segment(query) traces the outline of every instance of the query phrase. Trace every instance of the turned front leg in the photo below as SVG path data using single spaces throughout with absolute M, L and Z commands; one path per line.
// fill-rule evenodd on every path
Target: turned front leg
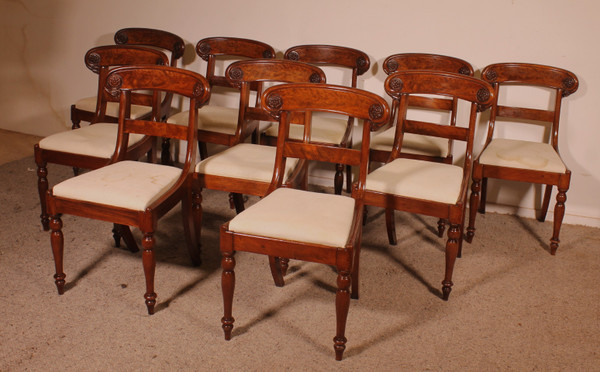
M 446 246 L 445 258 L 446 260 L 445 277 L 442 283 L 443 285 L 442 289 L 443 295 L 443 300 L 448 300 L 453 285 L 452 278 L 453 270 L 454 266 L 458 253 L 460 233 L 460 229 L 458 224 L 451 224 L 448 233 L 448 238 Z
M 47 208 L 46 195 L 48 190 L 47 169 L 46 164 L 47 163 L 43 162 L 38 165 L 37 169 L 38 185 L 38 190 L 40 202 L 41 210 L 40 219 L 44 230 L 47 231 L 49 230 L 49 217 L 47 213 Z
M 225 340 L 230 340 L 233 327 L 234 319 L 232 315 L 232 306 L 235 283 L 235 275 L 234 270 L 236 262 L 235 263 L 234 252 L 222 252 L 222 258 L 221 262 L 222 270 L 222 288 L 224 307 L 224 315 L 221 320 L 223 331 L 224 329 Z
M 143 248 L 142 256 L 142 260 L 146 283 L 146 292 L 144 296 L 149 315 L 153 315 L 157 296 L 154 290 L 154 279 L 156 263 L 153 249 L 155 242 L 152 232 L 145 232 L 142 241 Z
M 346 347 L 347 338 L 345 336 L 345 332 L 350 300 L 350 294 L 351 276 L 349 271 L 338 271 L 337 283 L 338 287 L 336 295 L 336 335 L 333 340 L 334 342 L 334 348 L 336 356 L 336 360 L 341 361 Z
M 66 276 L 63 271 L 63 262 L 64 240 L 62 230 L 62 222 L 60 216 L 56 215 L 50 220 L 51 238 L 51 244 L 55 265 L 55 273 L 54 277 L 59 296 L 64 293 L 65 279 Z
M 553 254 L 554 256 L 558 248 L 560 242 L 559 237 L 560 230 L 564 216 L 565 212 L 566 193 L 567 189 L 559 188 L 558 193 L 556 197 L 556 203 L 554 211 L 553 231 L 553 235 L 551 239 L 550 247 L 552 256 Z

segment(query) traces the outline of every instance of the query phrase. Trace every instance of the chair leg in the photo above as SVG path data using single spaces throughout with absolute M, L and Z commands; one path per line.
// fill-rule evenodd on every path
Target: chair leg
M 337 281 L 338 287 L 336 295 L 336 335 L 333 340 L 334 342 L 334 348 L 336 356 L 336 360 L 342 360 L 344 349 L 345 351 L 347 340 L 345 336 L 345 332 L 349 308 L 351 276 L 349 271 L 338 268 L 338 274 Z
M 285 276 L 289 267 L 289 258 L 285 258 L 281 257 L 279 259 L 280 268 L 282 276 Z
M 182 213 L 184 228 L 184 232 L 188 248 L 188 252 L 193 265 L 198 266 L 202 263 L 201 256 L 201 245 L 200 241 L 201 231 L 201 224 L 202 216 L 201 201 L 202 201 L 200 192 L 193 191 L 186 193 L 186 197 L 182 201 Z
M 554 185 L 546 185 L 543 199 L 542 204 L 539 215 L 538 216 L 538 221 L 543 222 L 545 221 L 551 197 L 552 191 L 552 186 Z
M 38 150 L 38 146 L 36 144 L 34 152 L 36 152 L 37 173 L 38 181 L 38 190 L 40 202 L 41 212 L 40 217 L 42 226 L 45 231 L 49 231 L 49 217 L 47 211 L 46 196 L 48 189 L 47 170 L 46 163 L 40 159 L 37 158 L 42 156 L 37 154 Z
M 479 213 L 484 214 L 486 209 L 487 192 L 488 178 L 486 177 L 481 179 L 481 196 L 479 199 L 479 205 L 478 209 Z
M 198 141 L 198 147 L 200 155 L 201 160 L 203 160 L 207 158 L 208 156 L 206 143 L 199 140 Z
M 113 224 L 113 237 L 115 241 L 115 246 L 120 248 L 121 237 L 132 254 L 133 253 L 136 253 L 140 250 L 131 231 L 129 226 L 117 224 Z
M 235 264 L 234 251 L 229 252 L 222 252 L 222 258 L 221 262 L 222 270 L 222 289 L 224 305 L 224 315 L 221 320 L 222 326 L 224 332 L 225 340 L 230 340 L 233 327 L 234 319 L 232 316 L 232 306 L 235 283 L 235 274 L 234 272 Z
M 283 276 L 281 270 L 280 258 L 279 257 L 269 256 L 269 262 L 271 273 L 273 277 L 274 282 L 277 287 L 283 287 L 284 285 L 284 281 Z
M 51 243 L 54 260 L 55 264 L 55 268 L 56 272 L 54 276 L 55 282 L 59 295 L 64 294 L 65 278 L 66 276 L 63 271 L 63 259 L 64 243 L 64 239 L 62 231 L 62 222 L 61 217 L 57 215 L 52 217 L 50 221 L 51 237 Z
M 397 243 L 396 233 L 395 226 L 395 220 L 394 213 L 395 213 L 394 209 L 388 208 L 386 208 L 385 211 L 386 223 L 388 238 L 390 245 L 396 245 Z
M 445 230 L 446 222 L 444 219 L 440 218 L 438 221 L 438 237 L 443 237 Z
M 76 129 L 80 128 L 80 121 L 81 121 L 78 116 L 76 110 L 75 105 L 71 105 L 71 113 L 72 129 Z
M 553 234 L 550 245 L 552 255 L 555 255 L 558 248 L 560 242 L 559 237 L 560 230 L 564 216 L 565 212 L 566 193 L 567 189 L 559 186 L 557 195 L 556 200 L 557 200 L 554 211 Z
M 469 222 L 465 239 L 467 242 L 471 243 L 474 237 L 475 231 L 475 220 L 477 215 L 477 211 L 480 201 L 481 179 L 475 179 L 474 177 L 471 187 L 470 203 L 469 214 Z
M 334 178 L 334 190 L 335 194 L 340 195 L 341 195 L 343 187 L 343 175 L 344 165 L 342 164 L 336 164 L 336 172 Z
M 153 249 L 155 244 L 155 239 L 152 232 L 144 232 L 144 236 L 142 242 L 143 247 L 142 260 L 146 283 L 146 292 L 144 296 L 149 316 L 150 315 L 154 314 L 154 310 L 156 302 L 157 295 L 154 290 L 154 279 L 156 263 L 155 257 Z
M 230 193 L 229 196 L 230 208 L 235 209 L 237 214 L 241 213 L 245 209 L 244 202 L 244 198 L 242 194 L 236 193 Z
M 448 230 L 448 238 L 446 246 L 445 257 L 446 262 L 445 273 L 445 277 L 442 283 L 443 287 L 442 286 L 443 299 L 447 301 L 453 286 L 452 277 L 454 265 L 457 257 L 459 244 L 460 235 L 460 225 L 452 223 L 451 224 Z

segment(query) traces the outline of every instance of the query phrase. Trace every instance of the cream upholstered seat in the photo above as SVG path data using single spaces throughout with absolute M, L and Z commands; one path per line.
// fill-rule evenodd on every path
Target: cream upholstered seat
M 481 73 L 481 79 L 492 84 L 496 92 L 496 99 L 492 104 L 485 145 L 483 149 L 473 165 L 469 218 L 466 236 L 467 242 L 472 242 L 475 234 L 475 223 L 477 212 L 485 213 L 488 178 L 545 185 L 537 219 L 542 222 L 545 220 L 551 200 L 553 187 L 557 186 L 556 202 L 553 213 L 553 233 L 550 239 L 550 254 L 555 254 L 559 244 L 559 234 L 565 212 L 566 193 L 570 186 L 571 172 L 560 157 L 558 137 L 562 100 L 579 89 L 576 75 L 569 71 L 557 67 L 526 63 L 496 63 L 486 66 Z M 549 135 L 537 142 L 515 138 L 501 138 L 497 128 L 508 123 L 514 127 L 543 126 Z M 524 90 L 533 97 L 542 92 L 549 98 L 536 103 L 528 98 L 512 94 L 515 89 Z
M 442 163 L 428 162 L 412 159 L 398 158 L 372 172 L 367 176 L 366 189 L 383 193 L 418 199 L 430 200 L 450 204 L 456 203 L 460 195 L 463 177 L 463 168 L 460 166 Z
M 229 222 L 229 230 L 238 233 L 246 233 L 266 237 L 324 245 L 333 248 L 345 246 L 350 235 L 355 201 L 352 197 L 329 194 L 320 194 L 308 191 L 286 188 L 279 188 L 257 203 L 239 214 Z
M 194 171 L 199 174 L 203 174 L 264 182 L 270 182 L 272 178 L 275 164 L 276 148 L 271 146 L 257 145 L 245 143 L 241 143 L 225 150 L 199 162 Z M 298 159 L 288 159 L 286 165 L 284 178 L 286 181 L 298 164 Z
M 460 255 L 468 186 L 471 173 L 473 143 L 478 111 L 488 107 L 491 103 L 494 93 L 490 85 L 478 79 L 461 74 L 431 70 L 406 70 L 389 75 L 385 82 L 385 90 L 391 96 L 398 111 L 395 117 L 396 133 L 392 150 L 384 165 L 367 175 L 366 179 L 364 203 L 367 205 L 385 208 L 388 239 L 391 245 L 397 244 L 394 217 L 395 210 L 436 217 L 449 223 L 448 236 L 445 249 L 445 274 L 442 283 L 442 298 L 447 301 L 453 285 L 452 278 L 455 260 Z M 457 123 L 443 118 L 433 121 L 414 121 L 406 118 L 413 97 L 420 97 L 424 94 L 435 95 L 451 102 L 464 101 L 470 107 L 467 124 Z M 406 156 L 404 137 L 408 134 L 435 136 L 447 140 L 464 142 L 464 152 L 460 155 L 461 163 L 452 164 L 430 156 L 415 159 Z M 437 110 L 436 106 L 428 110 Z
M 102 168 L 66 180 L 54 186 L 52 190 L 54 196 L 135 210 L 143 211 L 175 183 L 181 175 L 181 169 L 175 167 L 158 164 L 133 161 L 121 161 Z
M 94 112 L 96 109 L 97 101 L 97 97 L 88 97 L 78 100 L 75 104 L 76 109 L 88 112 Z M 131 105 L 131 112 L 130 117 L 134 119 L 140 118 L 147 115 L 151 113 L 151 109 L 147 106 L 139 105 Z M 105 115 L 114 118 L 118 117 L 119 102 L 107 102 Z
M 87 126 L 73 130 L 54 134 L 44 138 L 39 143 L 39 147 L 44 150 L 61 151 L 61 152 L 84 155 L 107 159 L 111 157 L 115 150 L 118 131 L 118 126 L 113 123 L 95 123 L 97 124 Z M 128 142 L 132 145 L 141 141 L 145 136 L 138 134 L 131 134 Z
M 200 109 L 198 113 L 197 126 L 198 130 L 221 133 L 231 135 L 235 135 L 238 125 L 238 116 L 239 110 L 236 108 L 212 105 L 206 105 Z M 184 112 L 180 112 L 168 118 L 167 122 L 180 125 L 187 125 L 187 118 L 190 113 Z
M 448 140 L 444 138 L 422 135 L 418 135 L 411 133 L 405 133 L 403 140 L 403 151 L 409 154 L 426 155 L 443 158 L 448 157 Z M 395 127 L 392 127 L 374 135 L 371 141 L 371 149 L 376 150 L 390 152 L 393 145 L 395 134 Z
M 567 169 L 561 158 L 556 151 L 550 144 L 546 143 L 510 139 L 500 138 L 492 140 L 479 159 L 479 163 L 487 165 L 524 169 L 558 173 L 565 173 Z

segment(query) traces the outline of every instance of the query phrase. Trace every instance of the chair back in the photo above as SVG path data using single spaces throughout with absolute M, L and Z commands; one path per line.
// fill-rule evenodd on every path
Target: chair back
M 104 120 L 106 112 L 106 102 L 116 102 L 116 99 L 105 92 L 106 77 L 111 69 L 121 66 L 134 65 L 168 65 L 168 58 L 163 52 L 145 47 L 117 45 L 109 45 L 92 48 L 86 54 L 84 60 L 87 67 L 92 71 L 98 74 L 98 88 L 96 108 L 93 123 Z M 151 102 L 148 94 L 136 93 L 132 98 L 132 104 L 149 105 Z
M 166 66 L 128 66 L 112 69 L 107 78 L 105 88 L 107 94 L 119 99 L 120 104 L 119 113 L 119 132 L 116 150 L 112 160 L 115 161 L 124 159 L 127 150 L 129 134 L 136 133 L 150 136 L 168 138 L 187 141 L 186 159 L 183 168 L 185 173 L 193 171 L 193 165 L 195 165 L 196 145 L 196 135 L 197 131 L 195 125 L 184 126 L 163 122 L 160 117 L 160 97 L 165 93 L 176 94 L 189 99 L 189 116 L 188 123 L 195 123 L 197 116 L 197 108 L 203 105 L 208 99 L 210 95 L 210 87 L 208 81 L 200 74 L 187 70 Z M 148 120 L 138 120 L 130 119 L 128 113 L 133 94 L 139 90 L 151 92 L 153 112 L 152 118 Z
M 125 28 L 116 32 L 114 36 L 115 45 L 133 45 L 154 47 L 170 52 L 171 56 L 169 65 L 176 68 L 179 60 L 183 57 L 185 46 L 184 40 L 180 37 L 170 32 L 156 29 L 144 28 Z
M 389 161 L 399 158 L 402 147 L 404 133 L 409 133 L 446 138 L 450 140 L 465 141 L 464 163 L 463 167 L 466 173 L 471 171 L 474 134 L 476 124 L 477 112 L 489 108 L 494 98 L 494 91 L 490 84 L 478 79 L 456 73 L 443 72 L 427 70 L 409 70 L 394 73 L 385 80 L 385 90 L 393 99 L 398 101 L 398 111 L 396 121 L 396 138 Z M 424 95 L 449 97 L 453 100 L 463 100 L 470 103 L 470 112 L 467 125 L 451 125 L 447 123 L 428 122 L 415 120 L 408 120 L 406 115 L 410 102 L 411 95 Z
M 239 123 L 249 127 L 246 130 L 252 131 L 256 125 L 248 126 L 249 121 L 273 121 L 274 119 L 267 112 L 263 110 L 260 104 L 261 95 L 257 95 L 255 104 L 251 107 L 250 102 L 251 85 L 257 86 L 262 91 L 264 83 L 326 83 L 326 78 L 324 73 L 319 67 L 304 63 L 285 60 L 265 59 L 259 59 L 255 60 L 248 60 L 235 62 L 228 66 L 225 75 L 229 84 L 240 89 L 240 98 Z M 298 123 L 304 123 L 304 115 L 295 115 L 291 122 Z
M 197 55 L 207 62 L 206 77 L 212 86 L 230 87 L 224 75 L 215 75 L 217 58 L 233 59 L 237 60 L 246 59 L 266 59 L 275 58 L 275 52 L 274 48 L 267 44 L 262 42 L 249 39 L 229 37 L 209 37 L 199 41 L 196 46 L 196 51 Z
M 578 79 L 572 72 L 556 67 L 524 63 L 497 63 L 485 67 L 482 71 L 482 79 L 492 84 L 495 92 L 495 98 L 492 104 L 486 142 L 486 146 L 492 139 L 497 118 L 504 118 L 524 124 L 544 122 L 551 124 L 549 142 L 558 152 L 558 133 L 562 98 L 574 93 L 578 88 Z M 505 87 L 511 85 L 516 85 L 537 87 L 554 90 L 554 101 L 550 108 L 546 109 L 500 105 L 498 101 L 500 93 L 500 86 Z
M 396 72 L 410 70 L 430 70 L 455 73 L 461 74 L 467 76 L 473 76 L 474 70 L 471 64 L 461 59 L 449 56 L 425 53 L 400 53 L 388 56 L 383 63 L 383 68 L 386 74 L 390 75 Z M 429 98 L 417 95 L 410 96 L 409 107 L 415 109 L 432 109 L 449 112 L 450 118 L 450 125 L 456 125 L 456 120 L 458 100 L 454 98 L 443 97 Z M 393 125 L 396 115 L 399 101 L 393 100 L 391 109 L 390 126 Z M 443 161 L 452 162 L 453 142 L 449 139 L 446 159 L 437 159 Z
M 353 190 L 353 197 L 362 197 L 368 166 L 370 131 L 377 129 L 389 120 L 389 108 L 385 100 L 376 94 L 355 88 L 335 85 L 321 84 L 293 83 L 277 85 L 266 89 L 262 96 L 261 106 L 272 115 L 279 119 L 279 129 L 275 170 L 269 192 L 282 185 L 286 158 L 295 158 L 355 166 L 359 168 L 359 175 L 356 189 Z M 305 124 L 308 133 L 302 141 L 291 139 L 289 134 L 290 120 L 291 114 L 297 112 L 325 112 L 353 117 L 363 121 L 362 143 L 359 149 L 342 147 L 323 143 L 310 141 L 310 131 L 311 121 L 307 120 Z

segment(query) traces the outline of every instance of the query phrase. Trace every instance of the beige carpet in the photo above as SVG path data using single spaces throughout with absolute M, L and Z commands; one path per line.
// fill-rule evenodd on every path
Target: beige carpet
M 233 216 L 223 192 L 204 192 L 205 211 L 203 265 L 197 268 L 190 266 L 182 234 L 180 211 L 175 209 L 158 224 L 156 286 L 159 304 L 157 314 L 148 317 L 143 299 L 144 281 L 140 255 L 113 247 L 110 224 L 68 216 L 64 216 L 66 294 L 57 295 L 52 276 L 54 271 L 48 232 L 41 231 L 33 158 L 29 157 L 0 166 L 0 178 L 3 192 L 0 197 L 0 278 L 1 284 L 0 371 L 92 371 L 135 370 L 262 371 L 266 370 L 323 371 L 335 370 L 478 371 L 600 371 L 600 229 L 565 224 L 557 256 L 549 255 L 548 244 L 552 224 L 494 213 L 479 217 L 475 242 L 464 245 L 463 256 L 456 264 L 453 291 L 447 303 L 439 298 L 444 265 L 443 250 L 445 241 L 434 234 L 435 219 L 399 213 L 397 220 L 399 244 L 392 248 L 387 242 L 381 210 L 370 209 L 370 222 L 365 226 L 361 262 L 361 299 L 351 302 L 347 332 L 348 342 L 343 362 L 333 360 L 335 272 L 327 266 L 292 261 L 285 288 L 274 287 L 265 257 L 241 252 L 237 256 L 234 314 L 236 320 L 232 341 L 224 341 L 220 323 L 222 312 L 218 239 L 218 226 Z M 71 175 L 68 167 L 49 167 L 50 183 Z

